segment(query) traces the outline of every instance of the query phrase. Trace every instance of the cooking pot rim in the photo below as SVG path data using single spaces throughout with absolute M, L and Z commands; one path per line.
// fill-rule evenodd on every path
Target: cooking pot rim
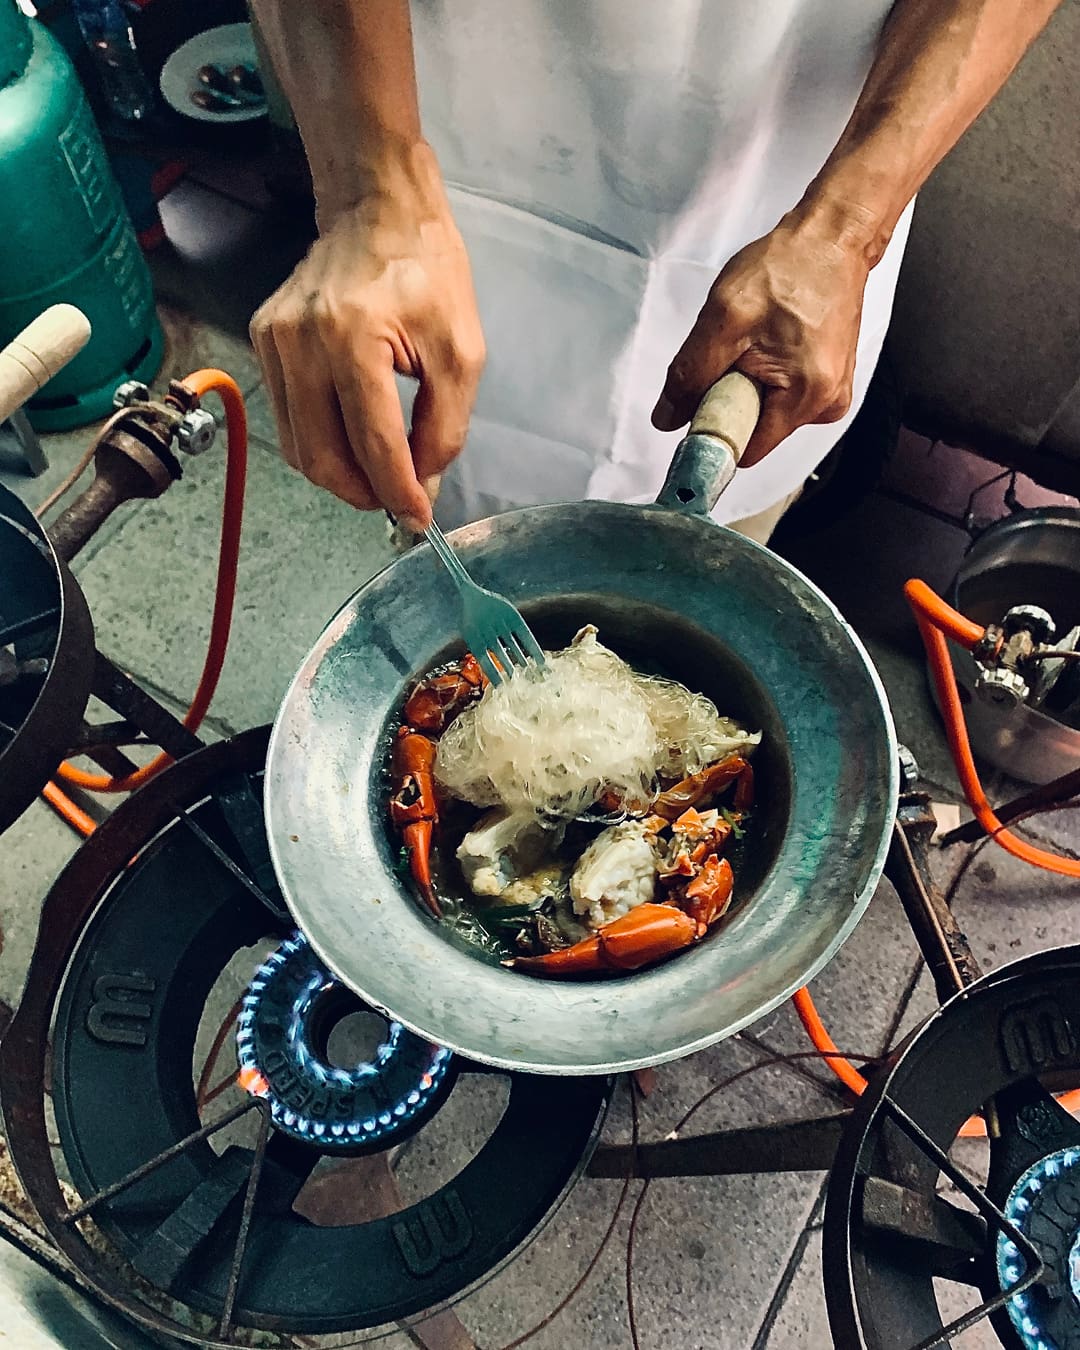
M 875 763 L 880 762 L 885 782 L 876 781 L 871 825 L 858 825 L 864 849 L 861 886 L 848 890 L 841 921 L 827 920 L 827 934 L 794 958 L 796 968 L 768 994 L 743 1013 L 663 1051 L 572 1063 L 531 1053 L 527 1060 L 465 1040 L 450 1030 L 421 1025 L 391 999 L 376 997 L 361 987 L 363 981 L 335 951 L 323 932 L 304 928 L 313 947 L 332 971 L 377 1010 L 420 1035 L 434 1039 L 467 1057 L 500 1068 L 552 1074 L 581 1075 L 630 1070 L 692 1054 L 764 1017 L 821 970 L 851 934 L 870 901 L 885 865 L 898 793 L 899 771 L 895 728 L 882 681 L 862 642 L 828 597 L 797 570 L 765 548 L 703 517 L 661 506 L 586 501 L 565 506 L 524 508 L 463 527 L 450 536 L 458 547 L 481 555 L 484 541 L 496 540 L 520 527 L 539 527 L 547 518 L 569 526 L 577 515 L 597 528 L 605 523 L 677 521 L 713 538 L 724 536 L 726 547 L 747 558 L 759 553 L 774 576 L 782 576 L 792 593 L 804 589 L 804 598 L 813 602 L 816 616 L 830 623 L 830 640 L 847 643 L 843 657 L 859 666 L 859 678 L 866 677 L 865 706 L 874 713 Z M 284 894 L 292 901 L 296 885 L 286 858 L 288 850 L 278 812 L 281 763 L 288 759 L 289 715 L 296 701 L 309 698 L 320 665 L 359 616 L 365 596 L 395 568 L 401 568 L 418 553 L 417 549 L 391 562 L 347 599 L 325 628 L 292 681 L 275 722 L 268 749 L 266 785 L 268 834 L 272 859 Z M 422 668 L 398 671 L 396 698 Z M 311 916 L 311 905 L 306 902 L 296 909 Z M 528 981 L 551 990 L 552 982 Z M 552 590 L 551 597 L 566 595 L 565 591 Z

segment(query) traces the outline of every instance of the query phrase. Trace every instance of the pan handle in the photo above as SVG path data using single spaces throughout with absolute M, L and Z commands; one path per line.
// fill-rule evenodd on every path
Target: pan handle
M 666 480 L 656 502 L 692 514 L 707 516 L 734 475 L 735 469 L 758 422 L 761 402 L 758 384 L 738 371 L 731 371 L 710 387 L 704 396 L 686 434 L 676 448 Z

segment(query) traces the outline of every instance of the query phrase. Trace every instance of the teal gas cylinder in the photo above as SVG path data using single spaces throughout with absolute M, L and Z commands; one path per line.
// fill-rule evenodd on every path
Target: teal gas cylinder
M 0 0 L 0 346 L 7 342 L 52 303 L 72 303 L 89 318 L 93 333 L 85 349 L 26 406 L 30 421 L 38 431 L 81 426 L 110 412 L 115 386 L 130 378 L 150 383 L 161 365 L 164 340 L 154 305 L 151 280 L 81 86 L 66 53 L 42 24 L 25 16 L 13 0 Z

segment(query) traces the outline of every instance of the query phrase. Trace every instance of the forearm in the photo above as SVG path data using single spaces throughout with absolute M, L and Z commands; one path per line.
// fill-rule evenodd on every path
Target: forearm
M 438 173 L 432 153 L 421 138 L 408 0 L 253 0 L 253 8 L 277 75 L 297 120 L 311 169 L 322 227 L 345 209 L 372 195 L 438 196 Z
M 871 267 L 880 259 L 902 212 L 934 168 L 995 95 L 1056 8 L 1060 0 L 898 0 L 883 32 L 880 50 L 844 133 L 796 212 L 831 236 L 859 246 Z

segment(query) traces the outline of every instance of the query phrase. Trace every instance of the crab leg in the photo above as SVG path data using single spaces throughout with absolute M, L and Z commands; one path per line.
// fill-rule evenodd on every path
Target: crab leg
M 430 868 L 431 843 L 437 814 L 433 772 L 436 752 L 436 745 L 427 736 L 403 726 L 398 732 L 394 747 L 392 773 L 394 790 L 389 802 L 391 820 L 400 831 L 403 843 L 408 851 L 411 874 L 429 910 L 434 917 L 441 918 L 442 911 L 432 883 Z
M 414 729 L 440 735 L 461 710 L 475 697 L 481 693 L 488 682 L 475 657 L 468 653 L 455 668 L 420 681 L 413 690 L 404 707 L 404 721 Z
M 731 755 L 699 772 L 684 779 L 659 795 L 652 805 L 652 812 L 673 822 L 689 808 L 717 795 L 737 779 L 741 781 L 743 775 L 750 767 L 747 761 L 740 755 Z
M 707 929 L 725 912 L 730 902 L 734 884 L 733 870 L 729 861 L 710 854 L 705 860 L 698 875 L 686 886 L 682 907 L 689 916 Z
M 681 910 L 669 905 L 645 903 L 600 928 L 594 935 L 567 948 L 533 957 L 517 957 L 503 963 L 513 969 L 553 976 L 578 975 L 608 971 L 633 971 L 689 945 L 704 934 L 706 928 Z

